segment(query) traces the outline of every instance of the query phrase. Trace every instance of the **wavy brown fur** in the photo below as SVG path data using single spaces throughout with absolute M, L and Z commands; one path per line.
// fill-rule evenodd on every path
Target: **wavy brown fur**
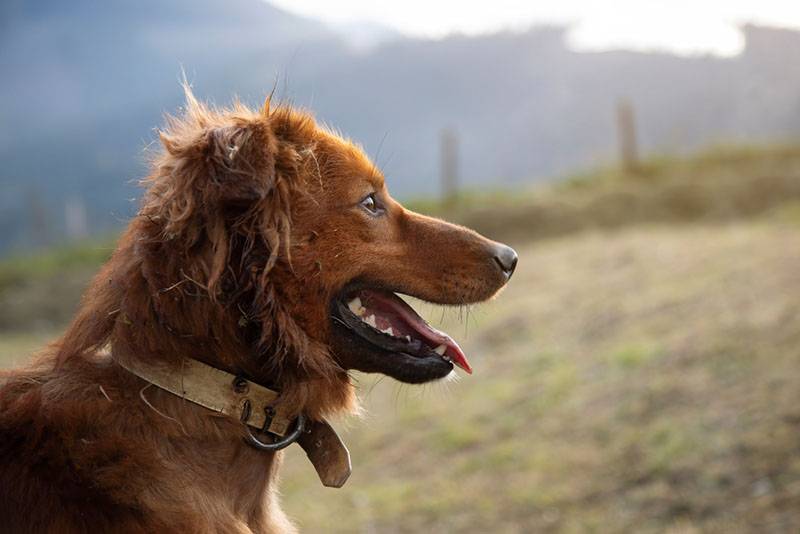
M 336 364 L 324 342 L 310 337 L 285 305 L 286 287 L 298 284 L 291 258 L 293 205 L 303 205 L 309 180 L 320 180 L 312 152 L 316 137 L 324 134 L 309 115 L 285 107 L 254 112 L 237 103 L 232 109 L 217 110 L 198 103 L 187 88 L 187 108 L 181 118 L 171 118 L 160 136 L 165 149 L 155 158 L 141 209 L 122 237 L 112 257 L 91 283 L 75 319 L 61 339 L 43 352 L 36 365 L 8 373 L 0 394 L 0 452 L 5 460 L 0 472 L 0 530 L 12 532 L 82 532 L 87 530 L 125 532 L 236 532 L 292 530 L 276 503 L 273 480 L 280 457 L 254 451 L 242 443 L 242 425 L 180 400 L 130 375 L 114 363 L 114 359 L 133 358 L 166 362 L 179 370 L 183 358 L 196 358 L 226 370 L 242 373 L 282 391 L 281 399 L 292 410 L 317 418 L 354 409 L 355 400 L 347 374 Z M 113 358 L 98 356 L 104 346 L 111 346 Z
M 239 104 L 221 111 L 198 103 L 187 88 L 187 110 L 161 133 L 163 151 L 155 157 L 141 209 L 121 238 L 116 251 L 91 284 L 68 331 L 30 367 L 6 373 L 0 395 L 0 531 L 21 532 L 284 532 L 293 530 L 276 503 L 275 478 L 281 455 L 254 451 L 242 441 L 244 425 L 233 418 L 219 416 L 150 385 L 124 370 L 117 362 L 136 360 L 165 364 L 178 374 L 187 358 L 195 358 L 280 391 L 284 410 L 317 419 L 356 409 L 355 395 L 346 369 L 380 372 L 413 383 L 444 377 L 452 368 L 443 358 L 389 353 L 335 333 L 330 320 L 331 304 L 356 283 L 367 283 L 442 304 L 464 304 L 488 299 L 505 284 L 517 260 L 514 251 L 466 229 L 408 211 L 390 197 L 381 174 L 357 146 L 318 126 L 310 115 L 285 107 L 252 111 Z M 365 198 L 381 205 L 381 214 L 364 206 Z

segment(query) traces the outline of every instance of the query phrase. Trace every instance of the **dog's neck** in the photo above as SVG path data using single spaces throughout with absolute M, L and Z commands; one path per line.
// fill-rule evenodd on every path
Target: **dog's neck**
M 288 407 L 280 402 L 280 393 L 253 382 L 192 359 L 185 359 L 179 369 L 157 364 L 149 364 L 137 359 L 116 358 L 117 363 L 132 374 L 174 396 L 241 422 L 245 430 L 245 441 L 256 449 L 265 452 L 277 451 L 297 441 L 306 452 L 325 486 L 342 487 L 351 473 L 349 452 L 331 426 L 324 420 L 307 420 L 303 414 L 299 414 L 293 421 Z M 274 441 L 266 443 L 255 435 L 253 428 L 277 437 Z
M 286 434 L 292 421 L 286 407 L 280 404 L 278 392 L 246 379 L 241 375 L 229 373 L 193 359 L 184 359 L 178 369 L 157 364 L 145 364 L 142 360 L 132 359 L 117 359 L 117 363 L 130 372 L 148 382 L 181 398 L 204 407 L 210 410 L 239 420 L 249 426 L 281 436 Z
M 85 353 L 61 364 L 57 372 L 52 371 L 48 361 L 53 355 L 46 355 L 27 372 L 29 387 L 37 390 L 48 430 L 45 434 L 53 436 L 52 454 L 67 458 L 89 495 L 108 500 L 148 517 L 159 517 L 166 520 L 156 531 L 228 531 L 236 525 L 246 525 L 254 532 L 284 532 L 288 524 L 277 502 L 277 476 L 282 454 L 257 451 L 245 443 L 242 423 L 233 418 L 221 416 L 153 385 L 119 366 L 114 359 L 103 353 Z

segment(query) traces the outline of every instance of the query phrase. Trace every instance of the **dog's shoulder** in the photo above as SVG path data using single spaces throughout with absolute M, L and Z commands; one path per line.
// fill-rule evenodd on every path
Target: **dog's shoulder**
M 91 401 L 79 384 L 71 390 L 69 384 L 58 384 L 65 379 L 51 373 L 32 372 L 23 370 L 5 374 L 5 380 L 0 386 L 0 518 L 0 532 L 87 532 L 93 530 L 113 532 L 153 532 L 152 519 L 130 502 L 122 503 L 112 495 L 96 476 L 104 471 L 102 457 L 80 458 L 81 440 L 87 449 L 93 449 L 90 437 L 94 431 L 88 419 L 79 415 Z M 108 467 L 118 462 L 117 453 L 108 452 Z

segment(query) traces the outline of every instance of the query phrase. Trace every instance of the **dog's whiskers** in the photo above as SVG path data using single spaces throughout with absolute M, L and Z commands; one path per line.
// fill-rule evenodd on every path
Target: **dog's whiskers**
M 382 375 L 372 384 L 367 392 L 367 396 L 371 395 L 373 391 L 383 380 L 386 376 L 387 375 Z

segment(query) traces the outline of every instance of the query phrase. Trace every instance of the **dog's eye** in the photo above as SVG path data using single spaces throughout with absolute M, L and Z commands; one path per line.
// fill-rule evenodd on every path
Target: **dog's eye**
M 360 203 L 363 208 L 373 215 L 379 215 L 383 210 L 379 203 L 376 199 L 374 193 L 371 193 L 364 198 Z

